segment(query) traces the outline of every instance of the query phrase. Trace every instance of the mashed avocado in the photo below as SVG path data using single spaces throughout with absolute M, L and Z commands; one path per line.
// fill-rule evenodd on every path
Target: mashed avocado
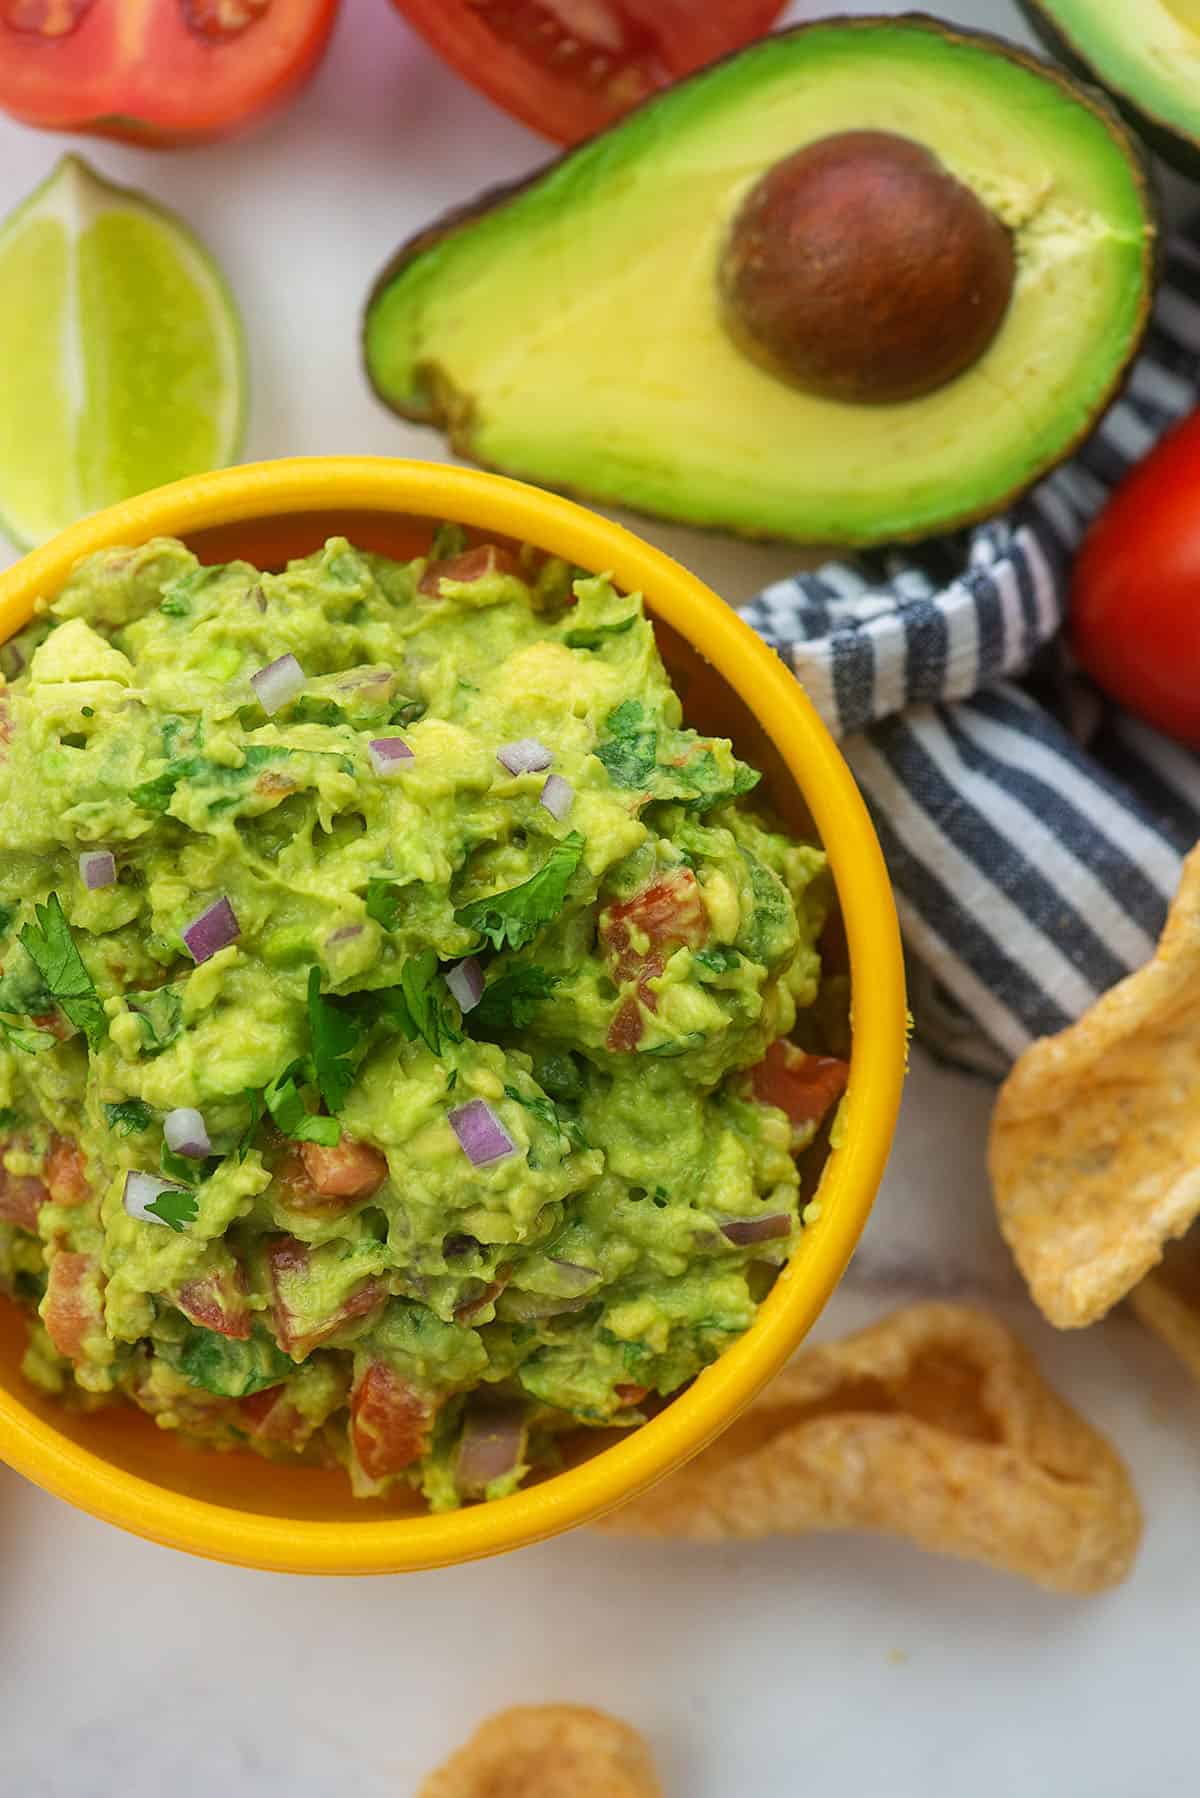
M 428 557 L 399 565 L 336 540 L 281 573 L 203 564 L 168 539 L 90 557 L 4 654 L 0 706 L 0 1288 L 34 1310 L 27 1376 L 79 1403 L 122 1397 L 195 1439 L 344 1465 L 360 1494 L 413 1485 L 436 1507 L 511 1490 L 569 1428 L 634 1424 L 740 1335 L 801 1230 L 796 1148 L 806 1145 L 844 1082 L 844 1063 L 784 1044 L 802 1007 L 807 1048 L 829 1047 L 815 1021 L 831 1012 L 815 946 L 831 892 L 820 850 L 785 837 L 745 800 L 759 778 L 722 742 L 686 729 L 639 598 L 531 552 L 466 544 L 444 529 Z

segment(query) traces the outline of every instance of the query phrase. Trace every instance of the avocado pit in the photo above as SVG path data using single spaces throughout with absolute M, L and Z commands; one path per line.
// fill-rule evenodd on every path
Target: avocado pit
M 750 191 L 733 221 L 718 274 L 725 326 L 743 353 L 793 385 L 822 398 L 867 405 L 902 402 L 932 393 L 974 366 L 992 341 L 1009 307 L 1015 278 L 1014 240 L 1000 219 L 922 145 L 899 135 L 862 129 L 823 138 L 773 165 Z

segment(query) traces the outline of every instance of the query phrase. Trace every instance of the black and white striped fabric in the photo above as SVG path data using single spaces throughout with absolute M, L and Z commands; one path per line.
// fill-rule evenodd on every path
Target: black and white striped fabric
M 890 867 L 912 968 L 913 1010 L 924 1041 L 961 1065 L 997 1074 L 1036 1037 L 1063 1028 L 1114 982 L 1149 958 L 1179 878 L 1181 858 L 1200 836 L 1200 760 L 1114 707 L 1071 670 L 1059 643 L 1072 551 L 1116 482 L 1200 398 L 1200 229 L 1172 240 L 1152 326 L 1128 387 L 1075 460 L 1040 483 L 1008 516 L 931 545 L 832 564 L 769 586 L 742 613 L 787 662 L 839 739 L 869 804 Z

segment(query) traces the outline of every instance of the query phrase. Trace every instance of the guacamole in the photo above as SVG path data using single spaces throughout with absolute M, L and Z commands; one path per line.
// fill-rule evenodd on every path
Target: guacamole
M 759 777 L 723 742 L 686 728 L 639 597 L 531 551 L 476 544 L 443 527 L 427 556 L 401 565 L 335 540 L 281 572 L 204 564 L 167 539 L 87 558 L 0 660 L 0 1287 L 32 1312 L 27 1377 L 75 1404 L 126 1401 L 201 1442 L 346 1467 L 357 1494 L 414 1486 L 434 1508 L 501 1494 L 555 1462 L 568 1429 L 635 1425 L 743 1333 L 803 1227 L 797 1159 L 844 1085 L 844 1013 L 815 947 L 833 894 L 819 847 L 790 840 L 749 799 Z

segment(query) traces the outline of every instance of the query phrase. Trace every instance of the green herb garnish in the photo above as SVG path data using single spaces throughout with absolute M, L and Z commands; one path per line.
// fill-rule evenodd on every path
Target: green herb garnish
M 354 1078 L 354 1068 L 348 1059 L 358 1047 L 361 1033 L 353 1017 L 330 1004 L 320 993 L 321 969 L 315 965 L 309 969 L 307 998 L 313 1072 L 316 1084 L 329 1111 L 335 1113 L 341 1110 Z
M 485 937 L 495 949 L 519 949 L 534 939 L 543 926 L 553 920 L 562 908 L 570 881 L 582 857 L 584 838 L 573 830 L 555 846 L 540 870 L 518 886 L 473 901 L 455 910 L 455 921 Z
M 571 629 L 566 632 L 563 641 L 567 647 L 589 650 L 600 648 L 605 640 L 629 632 L 637 621 L 637 613 L 633 613 L 612 623 L 604 623 Z
M 185 1188 L 173 1188 L 160 1192 L 155 1199 L 144 1206 L 145 1212 L 151 1213 L 177 1233 L 182 1233 L 187 1225 L 194 1222 L 198 1216 L 199 1206 L 195 1193 Z
M 512 968 L 487 985 L 478 1005 L 467 1015 L 465 1021 L 471 1033 L 486 1036 L 526 1028 L 539 1006 L 549 998 L 560 978 L 537 965 Z
M 104 1104 L 102 1108 L 109 1128 L 118 1136 L 125 1137 L 143 1132 L 149 1128 L 153 1120 L 153 1114 L 150 1107 L 139 1099 L 131 1099 L 109 1104 Z
M 51 892 L 45 904 L 35 904 L 35 921 L 27 922 L 20 931 L 20 941 L 39 971 L 47 988 L 68 1020 L 85 1035 L 90 1050 L 96 1051 L 107 1034 L 108 1024 L 95 984 L 79 953 L 57 894 Z

